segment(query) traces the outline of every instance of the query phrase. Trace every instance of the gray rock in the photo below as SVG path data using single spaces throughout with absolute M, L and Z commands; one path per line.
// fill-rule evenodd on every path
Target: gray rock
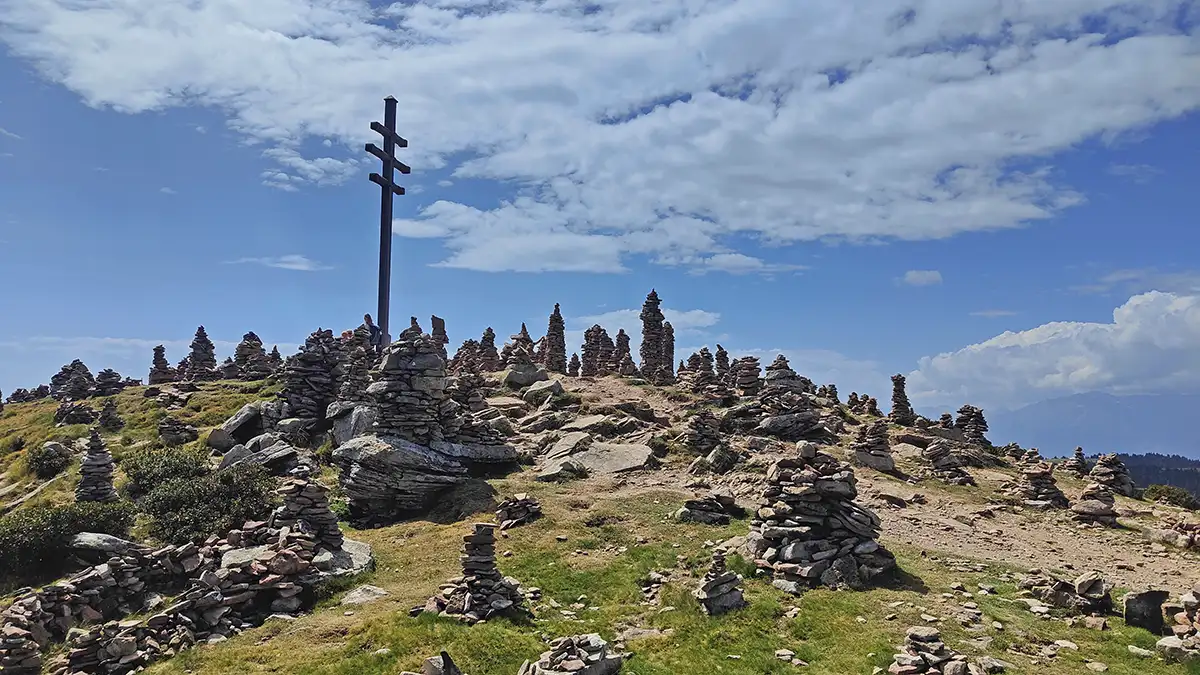
M 548 379 L 531 384 L 522 397 L 525 401 L 535 405 L 539 405 L 549 398 L 563 394 L 564 390 L 561 382 L 556 379 Z
M 111 535 L 100 533 L 83 532 L 73 536 L 70 542 L 70 548 L 77 551 L 84 551 L 109 554 L 109 555 L 120 554 L 132 548 L 138 548 L 137 544 Z
M 1123 617 L 1127 625 L 1141 627 L 1157 635 L 1162 635 L 1166 629 L 1162 607 L 1169 599 L 1169 592 L 1162 590 L 1147 590 L 1138 592 L 1130 592 L 1124 598 L 1124 608 Z
M 206 441 L 207 446 L 223 453 L 229 450 L 237 444 L 230 433 L 225 431 L 221 428 L 216 428 L 209 432 Z
M 548 371 L 533 364 L 515 364 L 504 370 L 501 374 L 501 385 L 512 388 L 523 388 L 538 382 L 550 379 Z
M 589 474 L 614 474 L 654 466 L 656 462 L 652 450 L 645 444 L 593 443 L 589 448 L 572 455 L 571 459 L 586 469 Z
M 390 595 L 386 590 L 372 585 L 363 585 L 347 593 L 343 598 L 341 602 L 342 605 L 358 605 L 367 604 Z
M 352 407 L 334 418 L 331 430 L 331 435 L 335 447 L 339 446 L 356 437 L 366 434 L 374 424 L 376 416 L 374 406 L 360 404 Z M 334 403 L 329 408 L 342 404 Z
M 252 547 L 232 549 L 222 554 L 220 567 L 223 569 L 238 568 L 249 564 L 259 557 L 268 553 L 270 549 L 268 545 L 261 545 Z

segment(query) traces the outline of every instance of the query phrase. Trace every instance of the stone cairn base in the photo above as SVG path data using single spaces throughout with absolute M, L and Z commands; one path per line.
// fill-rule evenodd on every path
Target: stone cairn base
M 1099 457 L 1096 464 L 1089 474 L 1090 479 L 1095 482 L 1108 487 L 1113 493 L 1129 497 L 1134 497 L 1135 493 L 1134 485 L 1126 467 L 1116 454 L 1107 454 Z
M 799 594 L 803 589 L 820 585 L 836 588 L 866 589 L 874 580 L 888 576 L 896 568 L 895 557 L 878 543 L 880 520 L 874 513 L 854 501 L 857 495 L 855 476 L 851 466 L 817 450 L 813 443 L 798 443 L 798 458 L 776 461 L 768 470 L 767 485 L 745 544 L 758 566 L 774 576 L 774 585 L 784 591 Z
M 1098 524 L 1110 527 L 1118 527 L 1117 514 L 1114 509 L 1115 499 L 1112 493 L 1107 487 L 1097 483 L 1090 483 L 1081 495 L 1079 500 L 1071 505 L 1072 517 L 1079 522 Z
M 536 662 L 527 661 L 519 668 L 518 675 L 613 675 L 619 671 L 624 659 L 620 654 L 609 654 L 607 643 L 597 634 L 575 636 L 559 638 L 550 643 L 551 649 L 541 654 Z
M 461 557 L 463 576 L 447 580 L 438 594 L 429 599 L 425 605 L 414 609 L 411 614 L 415 616 L 423 612 L 429 612 L 459 619 L 469 624 L 474 624 L 504 613 L 516 613 L 524 611 L 522 595 L 519 582 L 509 577 L 502 577 L 496 564 L 495 553 L 495 532 L 497 525 L 490 523 L 475 523 L 472 534 L 464 536 L 464 553 Z
M 894 472 L 896 467 L 888 435 L 888 423 L 881 419 L 859 427 L 851 446 L 855 464 L 875 469 L 882 472 Z
M 921 451 L 922 458 L 931 466 L 926 473 L 932 477 L 952 485 L 976 485 L 975 479 L 965 469 L 962 462 L 953 452 L 949 443 L 939 439 L 932 442 Z
M 741 576 L 726 569 L 726 552 L 719 548 L 713 550 L 711 566 L 694 594 L 708 615 L 719 615 L 742 607 L 747 604 L 743 596 Z
M 926 626 L 916 626 L 908 629 L 900 653 L 895 654 L 893 663 L 887 671 L 893 675 L 918 675 L 926 673 L 937 673 L 943 675 L 967 675 L 973 672 L 968 665 L 965 656 L 957 653 L 945 645 L 937 628 Z
M 76 502 L 110 502 L 118 500 L 118 496 L 113 484 L 114 461 L 105 444 L 95 429 L 92 429 L 86 448 L 86 453 L 81 464 L 81 477 L 76 489 Z
M 500 524 L 499 529 L 505 530 L 534 521 L 543 516 L 540 502 L 525 493 L 517 493 L 512 498 L 504 500 L 497 508 L 496 517 Z
M 275 493 L 282 498 L 283 504 L 274 511 L 269 526 L 277 528 L 294 527 L 298 521 L 306 521 L 315 531 L 315 542 L 317 547 L 328 550 L 341 550 L 345 538 L 338 526 L 338 519 L 330 507 L 328 499 L 328 488 L 312 480 L 310 469 L 302 465 L 291 471 L 291 475 Z
M 1061 466 L 1067 472 L 1077 478 L 1082 478 L 1087 475 L 1089 471 L 1083 449 L 1080 447 L 1076 447 L 1073 456 L 1064 461 Z
M 76 403 L 67 401 L 60 404 L 56 410 L 54 417 L 54 422 L 56 426 L 60 426 L 82 424 L 92 424 L 96 421 L 98 416 L 95 410 L 85 403 Z
M 1052 467 L 1045 463 L 1034 463 L 1022 467 L 1016 482 L 1007 488 L 1008 493 L 1020 499 L 1028 506 L 1041 509 L 1048 508 L 1069 508 L 1069 501 L 1063 492 L 1058 488 L 1052 472 Z

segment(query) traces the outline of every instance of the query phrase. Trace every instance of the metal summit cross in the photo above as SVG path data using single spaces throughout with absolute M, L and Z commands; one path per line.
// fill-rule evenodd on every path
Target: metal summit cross
M 393 195 L 405 195 L 405 189 L 393 182 L 395 170 L 406 175 L 410 173 L 411 168 L 394 157 L 395 148 L 407 148 L 409 143 L 395 132 L 397 101 L 392 95 L 384 98 L 385 106 L 384 123 L 371 122 L 370 129 L 383 137 L 383 150 L 371 143 L 366 144 L 365 151 L 383 161 L 381 173 L 370 173 L 369 180 L 381 186 L 379 277 L 377 323 L 385 339 L 390 341 L 389 326 L 391 260 L 393 207 Z

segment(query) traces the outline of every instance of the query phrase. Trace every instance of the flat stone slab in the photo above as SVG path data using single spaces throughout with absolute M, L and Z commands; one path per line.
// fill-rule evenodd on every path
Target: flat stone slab
M 386 590 L 372 585 L 363 585 L 347 593 L 343 598 L 341 602 L 342 605 L 361 605 L 370 603 L 390 595 Z
M 640 444 L 594 443 L 589 448 L 570 456 L 571 460 L 584 467 L 591 474 L 613 474 L 650 467 L 657 463 L 649 446 Z
M 604 423 L 609 419 L 606 415 L 586 415 L 578 418 L 572 422 L 565 425 L 560 429 L 563 431 L 587 431 Z

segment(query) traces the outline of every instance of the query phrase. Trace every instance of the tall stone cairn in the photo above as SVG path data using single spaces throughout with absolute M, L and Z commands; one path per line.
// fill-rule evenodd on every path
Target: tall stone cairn
M 851 466 L 821 452 L 812 443 L 798 443 L 798 457 L 779 460 L 768 469 L 766 488 L 747 537 L 747 546 L 759 567 L 774 574 L 773 586 L 796 595 L 806 588 L 821 585 L 833 588 L 865 589 L 875 580 L 891 573 L 896 568 L 895 557 L 878 543 L 880 520 L 873 512 L 854 501 L 857 496 L 856 480 Z
M 584 331 L 584 341 L 582 347 L 581 369 L 580 374 L 585 377 L 594 377 L 610 374 L 611 346 L 611 340 L 604 328 L 597 324 Z
M 555 303 L 553 311 L 549 317 L 547 332 L 545 338 L 545 348 L 546 352 L 545 365 L 550 372 L 565 374 L 567 370 L 567 357 L 565 331 L 565 322 L 562 316 L 559 303 Z
M 277 345 L 273 345 L 272 351 L 268 353 L 268 358 L 273 374 L 279 371 L 284 366 L 284 359 L 280 353 Z
M 480 367 L 486 372 L 495 372 L 503 369 L 503 363 L 501 360 L 495 344 L 495 340 L 496 336 L 494 331 L 491 327 L 487 327 L 482 335 L 480 342 Z
M 1005 490 L 1010 494 L 1022 500 L 1028 506 L 1036 508 L 1068 508 L 1070 504 L 1064 493 L 1059 489 L 1053 476 L 1052 466 L 1047 463 L 1031 463 L 1022 467 L 1015 483 Z
M 900 373 L 890 377 L 893 385 L 892 396 L 892 409 L 888 417 L 891 422 L 903 426 L 911 426 L 915 423 L 917 416 L 911 405 L 906 392 L 906 377 Z
M 98 420 L 98 425 L 103 429 L 107 431 L 114 432 L 118 431 L 124 427 L 125 423 L 118 413 L 115 399 L 109 398 L 104 403 L 100 412 Z
M 669 360 L 664 363 L 664 324 L 665 318 L 661 310 L 661 300 L 653 288 L 647 296 L 640 314 L 642 325 L 642 340 L 639 348 L 640 362 L 639 367 L 643 377 L 655 384 L 661 383 L 666 376 L 664 371 L 668 371 L 673 366 L 673 349 Z
M 710 351 L 705 347 L 694 353 L 688 358 L 685 369 L 680 369 L 679 373 L 680 381 L 685 383 L 687 388 L 694 393 L 700 394 L 706 392 L 711 387 L 717 383 L 717 377 L 713 365 L 713 357 Z
M 758 394 L 762 386 L 760 361 L 757 357 L 750 356 L 737 359 L 732 366 L 732 374 L 733 384 L 742 396 L 754 396 Z
M 719 343 L 716 345 L 715 360 L 715 373 L 719 382 L 726 385 L 730 384 L 728 379 L 730 374 L 730 361 L 728 352 Z
M 578 353 L 573 353 L 567 367 L 567 374 L 571 377 L 580 377 L 581 363 Z
M 284 366 L 284 385 L 282 396 L 287 403 L 293 417 L 311 420 L 322 420 L 329 405 L 338 399 L 338 385 L 341 374 L 341 356 L 336 339 L 331 330 L 318 329 L 308 336 L 298 353 L 288 358 Z
M 1136 492 L 1134 484 L 1126 467 L 1116 454 L 1105 454 L 1100 456 L 1088 475 L 1092 481 L 1108 487 L 1113 493 L 1133 498 Z
M 447 365 L 448 372 L 457 373 L 465 369 L 471 369 L 478 372 L 481 368 L 482 358 L 480 348 L 480 343 L 474 339 L 466 339 L 460 346 Z
M 95 385 L 95 380 L 88 368 L 81 360 L 75 359 L 69 364 L 62 367 L 50 380 L 50 396 L 59 401 L 79 401 L 89 397 Z
M 240 379 L 252 381 L 268 378 L 276 369 L 270 358 L 265 351 L 262 341 L 254 332 L 247 332 L 235 349 L 233 360 L 238 367 Z
M 1082 447 L 1076 447 L 1072 456 L 1062 463 L 1062 468 L 1070 474 L 1077 478 L 1081 478 L 1088 475 L 1089 470 L 1084 452 Z
M 270 520 L 270 526 L 274 528 L 294 528 L 299 521 L 304 521 L 309 525 L 315 536 L 317 548 L 335 551 L 341 550 L 344 538 L 338 526 L 338 518 L 330 507 L 328 499 L 328 488 L 313 480 L 309 467 L 301 465 L 291 471 L 289 476 L 275 492 L 282 500 L 281 506 L 277 507 Z
M 504 345 L 500 352 L 500 360 L 506 366 L 513 364 L 512 357 L 513 352 L 518 350 L 528 355 L 528 362 L 523 356 L 520 361 L 522 363 L 533 363 L 536 346 L 529 333 L 526 325 L 523 321 L 518 333 L 510 336 L 509 342 Z
M 86 452 L 81 464 L 81 477 L 76 489 L 76 502 L 112 502 L 118 499 L 113 483 L 114 462 L 112 456 L 96 430 L 92 428 L 86 447 Z
M 955 421 L 955 427 L 962 431 L 968 442 L 990 448 L 991 444 L 986 437 L 988 426 L 981 409 L 970 405 L 965 405 L 958 410 L 958 415 Z
M 449 338 L 447 333 L 444 319 L 435 315 L 431 315 L 431 336 L 436 343 L 439 344 L 439 352 L 445 362 L 449 358 L 447 353 L 446 346 L 449 342 Z
M 186 374 L 184 379 L 191 381 L 210 381 L 219 379 L 220 375 L 217 369 L 217 362 L 215 354 L 215 347 L 202 325 L 199 326 L 191 343 Z
M 380 436 L 395 436 L 423 446 L 431 442 L 445 440 L 440 420 L 440 409 L 445 397 L 446 378 L 445 362 L 441 359 L 437 344 L 430 336 L 406 330 L 385 350 L 381 364 L 374 373 L 375 381 L 367 388 L 378 409 L 373 429 Z
M 472 534 L 464 536 L 464 552 L 460 559 L 464 574 L 443 584 L 441 591 L 418 610 L 457 618 L 469 624 L 481 622 L 500 614 L 522 612 L 524 599 L 517 581 L 508 577 L 503 577 L 497 567 L 495 555 L 495 532 L 497 525 L 490 523 L 475 523 Z
M 372 352 L 369 346 L 351 343 L 350 348 L 343 366 L 343 375 L 338 390 L 337 401 L 360 403 L 369 403 L 373 401 L 366 391 L 371 384 L 370 373 L 372 358 Z
M 706 614 L 716 616 L 742 607 L 746 605 L 741 586 L 742 578 L 738 574 L 728 571 L 726 563 L 726 552 L 720 548 L 714 548 L 710 567 L 694 594 L 701 604 Z
M 669 321 L 664 321 L 663 326 L 662 351 L 661 361 L 664 369 L 661 373 L 660 381 L 664 384 L 670 384 L 674 382 L 675 344 L 675 335 L 673 327 Z

